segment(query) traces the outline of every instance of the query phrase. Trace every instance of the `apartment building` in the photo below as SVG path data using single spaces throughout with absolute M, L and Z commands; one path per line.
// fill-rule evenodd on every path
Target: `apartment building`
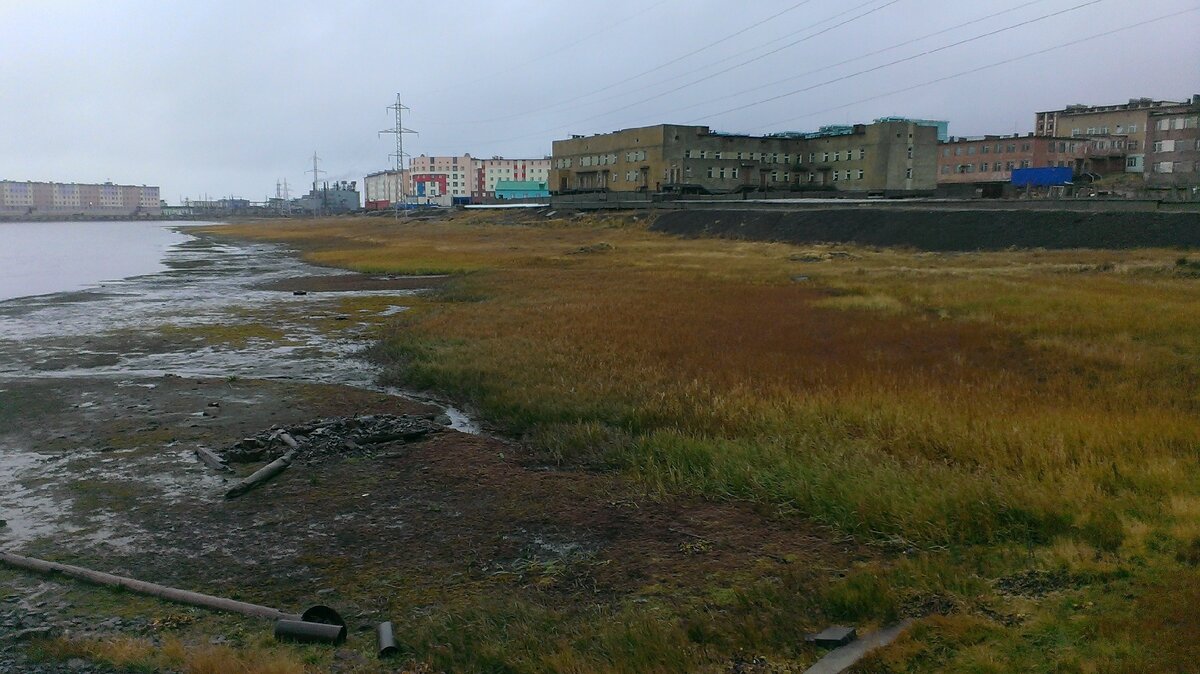
M 1146 134 L 1149 124 L 1150 115 L 1162 110 L 1187 105 L 1187 101 L 1156 100 L 1149 98 L 1133 98 L 1122 104 L 1096 106 L 1079 104 L 1069 105 L 1062 109 L 1035 113 L 1035 135 L 1064 137 L 1117 135 L 1124 136 L 1127 153 L 1126 171 L 1130 173 L 1145 173 Z
M 366 175 L 363 182 L 364 190 L 364 206 L 366 210 L 383 210 L 389 208 L 400 200 L 400 194 L 411 195 L 411 191 L 408 187 L 408 169 L 399 171 L 389 170 L 376 172 Z
M 939 147 L 938 156 L 937 181 L 940 186 L 960 184 L 1009 182 L 1013 169 L 1042 167 L 1070 167 L 1076 176 L 1093 174 L 1101 176 L 1125 171 L 1128 138 L 1121 136 L 1075 137 L 1061 137 L 1014 134 L 959 138 L 953 137 Z
M 894 194 L 932 191 L 936 184 L 937 127 L 930 124 L 892 118 L 865 125 L 823 127 L 815 133 L 789 133 L 760 136 L 714 133 L 709 127 L 664 124 L 554 141 L 549 187 L 556 192 L 599 190 L 622 191 L 706 190 L 712 192 L 819 189 Z
M 1200 187 L 1200 95 L 1196 95 L 1189 104 L 1157 109 L 1150 114 L 1146 133 L 1145 172 L 1147 186 L 1153 188 Z
M 78 216 L 156 216 L 161 214 L 160 191 L 158 187 L 121 185 L 111 183 L 93 184 L 17 181 L 2 180 L 0 184 L 0 215 L 42 216 L 49 215 Z
M 533 159 L 508 159 L 496 156 L 479 162 L 479 175 L 477 180 L 480 190 L 479 196 L 490 198 L 496 197 L 496 186 L 499 181 L 538 182 L 546 183 L 549 178 L 551 158 Z

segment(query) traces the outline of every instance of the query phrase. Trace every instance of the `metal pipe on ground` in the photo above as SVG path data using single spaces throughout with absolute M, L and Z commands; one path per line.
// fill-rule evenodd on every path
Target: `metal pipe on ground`
M 299 643 L 318 643 L 339 645 L 345 641 L 347 630 L 345 626 L 322 623 L 308 622 L 300 620 L 279 620 L 275 623 L 274 634 L 276 639 L 280 641 L 287 641 Z
M 379 624 L 376 629 L 378 657 L 382 659 L 395 656 L 400 652 L 395 640 L 393 625 L 390 621 L 386 621 Z
M 299 620 L 301 616 L 284 612 L 277 609 L 180 589 L 96 571 L 86 568 L 32 558 L 0 551 L 0 562 L 14 567 L 46 574 L 58 573 L 103 586 L 119 587 L 135 592 L 161 598 L 169 601 L 250 616 L 279 620 Z

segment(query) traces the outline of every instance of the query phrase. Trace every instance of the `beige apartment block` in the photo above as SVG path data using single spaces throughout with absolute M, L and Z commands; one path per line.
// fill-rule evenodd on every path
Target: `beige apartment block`
M 156 216 L 161 214 L 160 191 L 158 187 L 148 186 L 116 185 L 112 183 L 91 184 L 21 181 L 0 181 L 0 215 L 40 217 L 50 215 L 75 216 Z
M 716 133 L 706 126 L 658 125 L 554 141 L 549 188 L 558 193 L 595 190 L 624 191 L 704 190 L 716 193 L 742 191 L 824 189 L 870 193 L 905 193 L 931 191 L 936 187 L 937 153 L 937 128 L 906 120 L 823 128 L 818 133 L 756 136 Z

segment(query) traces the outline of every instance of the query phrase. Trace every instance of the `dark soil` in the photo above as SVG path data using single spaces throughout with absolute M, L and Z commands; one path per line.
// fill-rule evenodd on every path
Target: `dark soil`
M 850 243 L 866 246 L 899 246 L 931 251 L 1003 250 L 1010 248 L 1096 248 L 1119 249 L 1147 247 L 1200 247 L 1200 215 L 1192 213 L 1035 211 L 1031 210 L 942 210 L 890 209 L 882 208 L 815 209 L 778 211 L 740 210 L 669 211 L 657 217 L 650 229 L 688 237 L 702 236 L 797 243 Z
M 447 276 L 400 276 L 357 274 L 345 274 L 330 276 L 301 276 L 264 283 L 254 287 L 260 290 L 270 290 L 290 292 L 343 292 L 389 290 L 410 290 L 435 288 L 443 285 L 451 278 Z

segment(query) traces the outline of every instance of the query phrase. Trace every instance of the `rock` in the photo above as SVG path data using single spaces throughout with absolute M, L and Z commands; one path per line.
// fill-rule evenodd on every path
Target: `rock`
M 3 519 L 0 519 L 0 528 L 4 528 L 7 527 L 7 521 Z
M 441 425 L 445 426 L 449 426 L 453 424 L 453 421 L 449 415 L 445 414 L 438 414 L 434 419 L 435 422 Z
M 21 641 L 41 636 L 49 637 L 53 635 L 55 628 L 48 626 L 41 626 L 37 627 L 33 627 L 20 630 L 8 635 L 7 639 L 14 641 Z

